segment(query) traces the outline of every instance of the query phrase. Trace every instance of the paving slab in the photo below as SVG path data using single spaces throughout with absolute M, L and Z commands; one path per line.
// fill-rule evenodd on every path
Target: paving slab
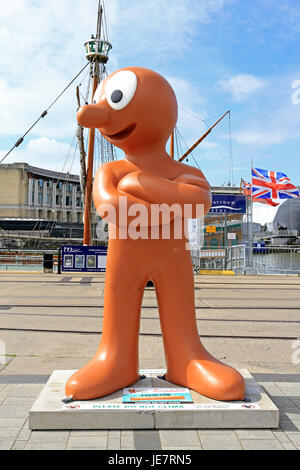
M 20 440 L 16 440 L 11 449 L 12 450 L 24 450 L 26 446 L 26 441 Z
M 14 438 L 10 439 L 11 438 L 6 438 L 4 439 L 0 439 L 0 450 L 10 450 L 13 445 L 15 440 Z
M 29 413 L 29 430 L 60 430 L 135 429 L 204 429 L 277 428 L 279 424 L 279 411 L 270 398 L 256 382 L 249 372 L 243 369 L 240 373 L 245 377 L 247 401 L 221 402 L 206 398 L 191 390 L 193 404 L 160 403 L 153 403 L 123 404 L 122 399 L 122 390 L 97 400 L 83 401 L 75 401 L 65 406 L 61 401 L 64 396 L 64 389 L 66 381 L 76 371 L 54 371 Z M 178 388 L 178 386 L 157 377 L 158 374 L 164 374 L 165 370 L 141 370 L 140 374 L 145 374 L 147 378 L 137 381 L 132 387 Z
M 107 437 L 96 437 L 89 436 L 85 437 L 70 437 L 68 441 L 67 447 L 70 449 L 86 449 L 84 448 L 90 449 L 92 449 L 90 448 L 102 450 L 100 449 L 106 449 L 107 445 Z
M 262 439 L 258 440 L 252 439 L 248 439 L 250 440 L 243 440 L 241 441 L 242 445 L 245 450 L 282 450 L 283 448 L 283 444 L 282 444 L 277 440 L 268 440 Z
M 139 431 L 141 430 L 134 432 L 134 436 L 135 448 L 137 450 L 157 450 L 161 449 L 161 445 L 160 436 L 158 431 Z
M 236 436 L 231 436 L 211 435 L 202 435 L 200 439 L 201 439 L 201 443 L 204 450 L 242 450 L 242 446 L 240 442 Z
M 195 446 L 200 446 L 200 441 L 199 436 L 196 430 L 161 430 L 160 433 L 162 443 L 164 447 L 168 447 L 172 445 Z
M 297 450 L 297 449 L 294 445 L 294 444 L 290 442 L 291 443 L 281 443 L 281 444 L 285 451 L 286 450 Z

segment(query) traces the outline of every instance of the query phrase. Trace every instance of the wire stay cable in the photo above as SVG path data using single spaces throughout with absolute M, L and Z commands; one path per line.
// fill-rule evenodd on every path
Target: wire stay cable
M 65 92 L 74 82 L 85 69 L 89 64 L 89 61 L 72 80 L 64 89 L 55 99 L 49 106 L 32 125 L 25 133 L 23 136 L 18 139 L 18 140 L 11 149 L 7 152 L 5 156 L 1 159 L 0 164 L 8 157 L 13 150 L 21 145 L 24 140 L 24 139 L 37 124 L 41 119 L 45 118 L 48 113 L 48 112 L 59 99 Z

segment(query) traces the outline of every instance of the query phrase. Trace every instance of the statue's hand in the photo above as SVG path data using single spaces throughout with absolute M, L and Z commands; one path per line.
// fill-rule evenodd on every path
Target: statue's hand
M 127 196 L 127 204 L 128 208 L 133 205 L 140 204 L 145 205 L 150 214 L 150 204 L 143 198 L 136 197 L 130 190 L 131 185 L 134 185 L 134 173 L 140 173 L 136 172 L 123 176 L 121 172 L 110 163 L 102 165 L 98 170 L 95 177 L 93 189 L 93 198 L 96 209 L 101 218 L 113 223 L 119 220 L 120 201 L 120 197 Z
M 180 205 L 191 204 L 194 215 L 196 204 L 202 204 L 204 214 L 208 213 L 211 203 L 210 187 L 207 181 L 199 170 L 199 174 L 187 173 L 182 174 L 173 180 L 171 180 L 148 173 L 137 171 L 127 175 L 118 182 L 118 189 L 124 194 L 128 194 L 146 203 L 157 204 L 167 204 L 171 206 L 175 203 Z
M 151 194 L 151 189 L 159 184 L 160 184 L 161 178 L 155 176 L 141 171 L 135 171 L 130 173 L 121 179 L 118 184 L 118 190 L 131 195 L 141 200 L 146 202 L 155 203 L 156 201 Z

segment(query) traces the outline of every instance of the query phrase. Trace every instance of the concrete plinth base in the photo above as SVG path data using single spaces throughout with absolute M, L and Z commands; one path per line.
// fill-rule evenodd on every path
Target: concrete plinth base
M 247 370 L 240 370 L 246 382 L 246 402 L 221 402 L 209 399 L 191 390 L 193 404 L 164 404 L 154 403 L 122 404 L 122 390 L 100 399 L 88 401 L 79 401 L 64 405 L 61 400 L 64 396 L 64 389 L 66 381 L 76 371 L 54 371 L 29 413 L 29 429 L 34 430 L 124 429 L 171 429 L 256 428 L 277 428 L 279 424 L 279 411 L 268 396 L 260 387 Z M 156 377 L 166 372 L 162 370 L 142 370 L 139 372 L 147 377 L 132 385 L 132 387 L 166 388 L 179 387 Z

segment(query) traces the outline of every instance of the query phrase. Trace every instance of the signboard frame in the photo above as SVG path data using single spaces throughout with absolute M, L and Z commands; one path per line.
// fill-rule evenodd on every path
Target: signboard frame
M 85 245 L 71 246 L 67 245 L 61 247 L 62 259 L 62 272 L 106 272 L 106 268 L 107 246 L 83 246 Z
M 246 214 L 246 196 L 242 195 L 216 194 L 212 194 L 212 205 L 209 214 L 222 213 Z
M 122 400 L 123 404 L 142 403 L 193 403 L 193 400 L 189 388 L 162 388 L 140 387 L 123 388 L 123 395 Z

